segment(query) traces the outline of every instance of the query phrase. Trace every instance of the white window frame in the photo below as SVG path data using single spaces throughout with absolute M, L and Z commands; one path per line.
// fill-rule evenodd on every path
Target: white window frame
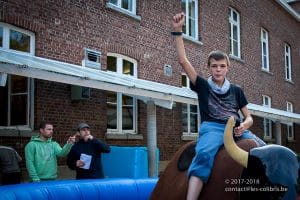
M 27 54 L 34 55 L 35 53 L 35 34 L 32 32 L 22 29 L 19 28 L 15 26 L 8 24 L 0 22 L 0 27 L 4 28 L 3 29 L 3 47 L 0 47 L 0 49 L 5 49 L 3 50 L 11 51 L 15 53 L 23 54 Z M 20 32 L 29 36 L 30 36 L 30 52 L 26 52 L 14 50 L 9 48 L 10 30 L 12 30 Z
M 288 81 L 292 81 L 291 62 L 291 49 L 290 45 L 289 45 L 285 43 L 284 48 L 284 52 L 285 68 L 285 79 Z
M 200 122 L 199 115 L 199 107 L 197 104 L 197 132 L 191 132 L 191 117 L 190 117 L 192 113 L 191 112 L 191 106 L 193 105 L 189 104 L 182 104 L 184 105 L 182 106 L 187 105 L 187 113 L 186 111 L 187 116 L 187 120 L 188 130 L 187 132 L 183 132 L 183 136 L 198 136 Z M 185 73 L 181 73 L 183 74 L 181 75 L 186 77 L 186 86 L 181 86 L 184 87 L 190 88 L 190 81 L 188 77 Z
M 287 125 L 287 137 L 289 141 L 295 140 L 294 139 L 294 124 L 292 123 L 288 124 Z M 287 101 L 287 112 L 293 112 L 293 105 L 292 103 Z
M 8 24 L 0 22 L 0 27 L 4 28 L 3 29 L 3 42 L 1 49 L 8 51 L 9 51 L 20 54 L 33 55 L 35 54 L 35 35 L 33 32 L 19 28 L 15 26 Z M 14 130 L 21 131 L 23 130 L 28 131 L 28 129 L 32 130 L 34 125 L 34 79 L 30 78 L 27 78 L 27 109 L 26 124 L 14 126 L 11 126 L 11 105 L 10 101 L 12 93 L 11 90 L 11 76 L 13 75 L 8 75 L 7 78 L 7 83 L 8 91 L 7 95 L 8 101 L 7 125 L 7 126 L 0 126 L 0 130 L 3 129 L 7 130 L 8 126 L 9 128 L 11 133 L 14 133 Z M 29 52 L 25 52 L 12 49 L 9 48 L 10 32 L 10 30 L 18 31 L 27 35 L 30 37 L 30 50 Z
M 241 58 L 241 53 L 240 32 L 240 16 L 239 12 L 238 12 L 234 9 L 233 8 L 229 8 L 229 16 L 230 34 L 230 55 L 234 57 Z M 236 38 L 237 38 L 236 40 L 234 39 L 233 30 L 235 26 L 237 29 L 237 33 Z M 234 54 L 234 42 L 237 42 L 237 55 Z M 233 14 L 236 13 L 237 17 L 236 21 L 233 17 Z
M 198 0 L 182 0 L 182 3 L 185 4 L 185 30 L 183 30 L 184 34 L 185 37 L 190 38 L 193 40 L 199 40 L 198 27 Z M 190 11 L 192 10 L 194 14 L 194 18 L 192 17 Z M 191 6 L 190 2 L 194 2 L 194 7 L 191 7 Z M 194 36 L 193 33 L 190 33 L 190 26 L 193 31 L 194 31 Z M 190 25 L 190 20 L 189 19 L 195 23 L 191 24 Z
M 111 2 L 109 1 L 111 0 L 108 0 L 106 5 L 108 6 L 106 7 L 113 9 L 126 15 L 128 15 L 138 20 L 141 20 L 141 17 L 136 15 L 136 9 L 137 7 L 136 2 L 138 1 L 134 0 L 127 0 L 132 3 L 132 8 L 131 10 L 129 9 L 122 8 L 122 0 L 117 0 L 116 4 Z
M 264 139 L 270 139 L 268 140 L 272 139 L 272 121 L 270 119 L 266 118 L 263 119 L 264 131 Z M 271 97 L 267 96 L 268 95 L 264 95 L 262 96 L 263 100 L 263 106 L 271 108 Z
M 133 129 L 131 130 L 122 130 L 122 97 L 123 93 L 118 92 L 117 95 L 117 128 L 115 129 L 107 129 L 107 133 L 110 134 L 137 134 L 137 117 L 138 119 L 137 112 L 138 108 L 137 103 L 137 97 L 136 99 L 133 95 Z M 126 56 L 120 54 L 112 53 L 108 53 L 107 56 L 112 56 L 117 58 L 117 66 L 116 73 L 119 74 L 123 74 L 123 66 L 122 64 L 123 60 L 126 60 L 134 64 L 133 69 L 133 77 L 137 77 L 137 62 L 136 60 Z
M 262 70 L 268 71 L 269 73 L 269 41 L 268 37 L 269 37 L 268 31 L 264 30 L 266 29 L 261 28 L 261 49 L 262 65 Z

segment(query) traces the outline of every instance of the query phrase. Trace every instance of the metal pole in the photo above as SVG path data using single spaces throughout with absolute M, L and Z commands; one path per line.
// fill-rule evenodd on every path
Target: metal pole
M 275 123 L 276 127 L 275 131 L 276 131 L 275 135 L 276 134 L 275 138 L 276 140 L 276 144 L 281 145 L 282 144 L 281 135 L 281 124 L 279 120 L 278 119 Z
M 156 125 L 157 127 L 156 120 L 156 107 L 153 101 L 148 101 L 147 104 L 147 135 L 148 155 L 148 177 L 156 177 L 157 168 L 156 163 L 156 158 L 157 140 L 157 132 Z

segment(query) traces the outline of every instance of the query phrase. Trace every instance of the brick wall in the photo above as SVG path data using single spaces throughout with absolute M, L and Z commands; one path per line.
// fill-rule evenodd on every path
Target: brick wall
M 1 1 L 0 21 L 14 25 L 34 32 L 36 36 L 36 55 L 42 57 L 80 65 L 83 58 L 83 48 L 90 48 L 102 52 L 101 63 L 104 70 L 106 69 L 106 56 L 108 52 L 119 53 L 138 60 L 138 78 L 180 86 L 182 70 L 177 61 L 174 40 L 170 35 L 171 25 L 170 21 L 172 16 L 180 10 L 180 2 L 171 0 L 164 1 L 154 0 L 139 0 L 137 4 L 137 15 L 141 16 L 141 20 L 137 20 L 114 10 L 107 8 L 104 0 L 95 1 L 89 0 L 84 1 L 23 0 Z M 272 97 L 272 107 L 285 110 L 287 101 L 293 102 L 295 113 L 300 113 L 299 94 L 299 69 L 300 35 L 299 23 L 277 3 L 271 0 L 261 1 L 249 1 L 245 0 L 235 1 L 227 0 L 221 1 L 199 1 L 199 35 L 203 44 L 199 44 L 185 40 L 186 49 L 189 60 L 199 73 L 207 77 L 208 73 L 206 68 L 207 56 L 210 51 L 217 49 L 229 52 L 228 11 L 230 6 L 235 9 L 241 14 L 241 50 L 242 60 L 231 59 L 232 64 L 228 77 L 232 82 L 241 86 L 244 90 L 249 102 L 262 105 L 262 94 Z M 85 121 L 91 125 L 91 131 L 95 136 L 104 140 L 113 145 L 147 145 L 146 112 L 146 105 L 139 101 L 138 130 L 143 136 L 143 140 L 119 140 L 105 139 L 106 129 L 106 92 L 92 89 L 90 99 L 86 101 L 76 102 L 71 101 L 70 85 L 44 81 L 36 79 L 35 84 L 35 129 L 43 118 L 53 122 L 55 129 L 54 138 L 63 144 L 68 136 L 72 135 L 78 122 Z M 157 140 L 161 155 L 160 160 L 169 160 L 176 150 L 187 141 L 181 141 L 181 105 L 177 104 L 173 111 L 157 107 Z M 270 60 L 270 73 L 261 72 L 260 39 L 260 30 L 261 26 L 269 32 Z M 285 42 L 291 45 L 292 53 L 292 74 L 293 84 L 284 80 L 285 75 L 283 54 Z M 29 138 L 16 139 L 1 137 L 1 144 L 16 144 L 19 140 L 26 144 Z M 252 130 L 262 137 L 262 118 L 255 118 L 255 123 Z M 163 67 L 166 63 L 173 66 L 173 74 L 170 78 L 163 75 Z M 300 147 L 294 144 L 285 143 L 299 153 Z M 296 126 L 295 134 L 296 140 L 300 142 L 298 127 Z

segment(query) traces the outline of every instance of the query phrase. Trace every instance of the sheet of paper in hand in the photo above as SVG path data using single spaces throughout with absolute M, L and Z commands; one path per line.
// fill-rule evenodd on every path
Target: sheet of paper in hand
M 80 168 L 86 169 L 89 169 L 90 167 L 91 162 L 92 158 L 92 156 L 90 155 L 84 154 L 82 153 L 80 157 L 80 160 L 84 161 L 85 165 Z

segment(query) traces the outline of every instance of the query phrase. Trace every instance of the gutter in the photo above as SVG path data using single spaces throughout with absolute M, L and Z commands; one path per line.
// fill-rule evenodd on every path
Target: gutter
M 283 0 L 274 0 L 278 3 L 290 14 L 299 22 L 300 22 L 300 14 L 295 11 L 288 3 Z

